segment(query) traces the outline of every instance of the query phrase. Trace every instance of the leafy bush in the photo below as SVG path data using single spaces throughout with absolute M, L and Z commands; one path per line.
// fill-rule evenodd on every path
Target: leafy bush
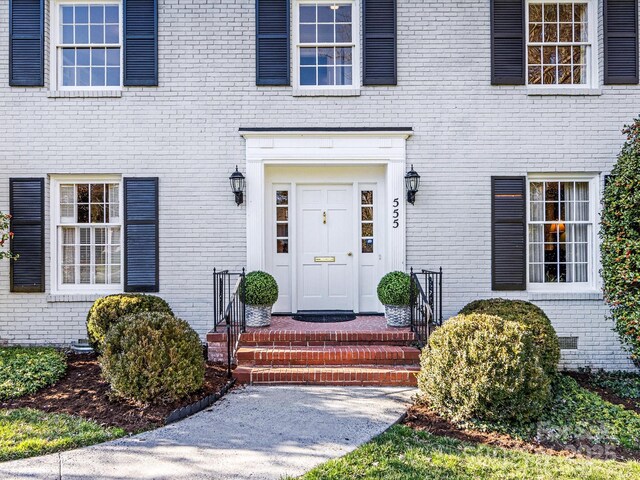
M 112 295 L 97 299 L 90 309 L 87 318 L 87 333 L 89 341 L 92 346 L 97 352 L 101 352 L 106 335 L 111 326 L 121 318 L 128 315 L 145 312 L 160 312 L 172 315 L 173 313 L 166 301 L 159 297 L 150 295 L 134 294 L 121 294 L 117 295 Z
M 380 281 L 377 288 L 378 298 L 382 304 L 386 305 L 401 306 L 405 306 L 410 304 L 410 299 L 411 281 L 410 276 L 406 273 L 398 271 L 387 273 Z
M 474 313 L 467 315 L 459 315 L 452 318 L 432 334 L 428 346 L 421 355 L 421 370 L 418 376 L 418 385 L 425 398 L 431 406 L 442 414 L 457 421 L 475 418 L 493 421 L 527 422 L 539 417 L 550 398 L 550 379 L 541 367 L 535 351 L 533 336 L 529 330 L 517 322 L 504 320 L 500 317 Z
M 244 296 L 244 300 L 247 305 L 262 306 L 272 305 L 277 301 L 279 292 L 277 284 L 273 276 L 265 272 L 259 271 L 254 271 L 247 274 L 245 278 Z
M 34 393 L 38 390 L 56 382 L 66 372 L 66 360 L 62 353 L 52 348 L 20 347 L 0 348 L 0 400 L 4 400 Z
M 460 312 L 460 314 L 480 313 L 498 316 L 505 320 L 518 322 L 527 328 L 532 332 L 535 346 L 536 344 L 542 367 L 549 376 L 557 373 L 557 368 L 560 357 L 560 348 L 557 335 L 549 319 L 542 309 L 529 302 L 518 300 L 510 300 L 498 298 L 474 301 L 465 306 Z
M 114 392 L 122 397 L 144 403 L 167 403 L 181 398 L 201 388 L 204 380 L 204 362 L 200 338 L 187 322 L 166 313 L 154 312 L 145 312 L 125 317 L 111 327 L 106 337 L 103 354 L 100 358 L 103 374 Z
M 619 371 L 612 372 L 599 371 L 592 373 L 589 377 L 590 384 L 610 391 L 621 398 L 640 399 L 640 373 Z
M 611 307 L 611 315 L 615 323 L 616 329 L 622 341 L 629 349 L 633 360 L 640 366 L 640 214 L 640 137 L 640 119 L 636 119 L 632 125 L 626 127 L 624 131 L 627 135 L 627 140 L 624 145 L 605 188 L 603 199 L 603 207 L 600 230 L 601 242 L 602 276 L 604 281 L 605 300 Z

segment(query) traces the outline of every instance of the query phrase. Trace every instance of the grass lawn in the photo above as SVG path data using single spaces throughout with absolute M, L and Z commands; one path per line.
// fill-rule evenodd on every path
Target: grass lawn
M 0 400 L 5 400 L 20 397 L 24 395 L 34 393 L 41 388 L 52 384 L 62 377 L 66 369 L 66 360 L 62 353 L 52 348 L 20 347 L 10 347 L 8 348 L 0 348 Z
M 77 447 L 85 446 L 110 440 L 125 435 L 125 431 L 119 428 L 104 428 L 96 423 L 72 416 L 63 414 L 51 414 L 31 409 L 18 409 L 16 410 L 0 410 L 0 461 L 4 461 L 46 454 Z
M 374 440 L 342 458 L 325 463 L 301 477 L 306 480 L 319 479 L 414 479 L 418 480 L 437 479 L 579 479 L 628 480 L 640 477 L 640 463 L 634 462 L 622 463 L 610 461 L 575 459 L 534 454 L 483 445 L 466 443 L 449 438 L 436 436 L 400 425 L 394 427 Z

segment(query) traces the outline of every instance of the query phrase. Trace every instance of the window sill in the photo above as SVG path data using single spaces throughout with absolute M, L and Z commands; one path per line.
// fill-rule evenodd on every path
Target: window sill
M 340 89 L 325 89 L 321 88 L 317 89 L 312 89 L 294 88 L 292 95 L 295 97 L 351 97 L 360 96 L 360 88 Z
M 532 96 L 598 96 L 602 95 L 602 88 L 578 88 L 546 87 L 537 88 L 533 87 L 527 87 L 527 95 Z
M 93 303 L 97 299 L 105 295 L 96 293 L 94 294 L 51 294 L 47 296 L 47 303 L 80 303 L 89 302 Z
M 546 300 L 557 300 L 572 301 L 577 300 L 598 301 L 602 301 L 604 298 L 602 292 L 598 291 L 568 292 L 530 292 L 528 294 L 528 299 L 541 301 Z
M 69 91 L 64 90 L 60 91 L 48 91 L 48 98 L 119 98 L 123 95 L 121 90 L 112 90 L 96 91 L 92 90 L 84 91 Z

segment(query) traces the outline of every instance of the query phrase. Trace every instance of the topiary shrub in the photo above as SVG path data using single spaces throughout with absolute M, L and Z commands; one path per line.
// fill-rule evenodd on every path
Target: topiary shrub
M 542 366 L 547 374 L 551 376 L 556 375 L 560 354 L 560 348 L 557 335 L 549 319 L 542 309 L 529 302 L 518 300 L 510 300 L 498 298 L 474 301 L 465 306 L 459 313 L 461 314 L 480 313 L 498 316 L 505 320 L 519 322 L 532 332 L 534 344 L 536 345 Z
M 244 296 L 243 300 L 247 305 L 260 306 L 269 306 L 275 304 L 279 296 L 278 286 L 273 276 L 265 272 L 259 271 L 254 271 L 247 274 L 245 278 L 245 283 L 243 292 Z
M 104 344 L 104 351 L 100 359 L 103 375 L 117 396 L 143 403 L 167 403 L 180 399 L 202 387 L 204 380 L 204 362 L 200 338 L 187 322 L 176 318 L 170 314 L 157 312 L 146 312 L 124 317 L 122 321 L 113 325 L 107 334 Z
M 406 273 L 398 271 L 394 271 L 386 274 L 380 281 L 377 288 L 377 292 L 378 298 L 383 305 L 406 306 L 410 304 L 410 299 L 411 281 L 410 276 Z
M 92 306 L 89 311 L 86 322 L 88 338 L 91 345 L 98 353 L 102 351 L 102 347 L 107 333 L 111 326 L 121 318 L 128 315 L 145 312 L 161 312 L 173 315 L 173 313 L 166 301 L 159 297 L 150 295 L 134 294 L 120 294 L 118 295 L 112 295 L 97 299 Z
M 542 368 L 535 353 L 535 347 L 531 332 L 519 323 L 484 314 L 470 314 L 453 317 L 431 335 L 428 348 L 424 349 L 421 358 L 421 370 L 418 376 L 418 385 L 425 398 L 435 410 L 456 421 L 475 419 L 490 421 L 527 422 L 538 418 L 551 398 L 551 381 Z
M 623 343 L 628 349 L 636 365 L 640 366 L 640 141 L 640 119 L 636 119 L 633 124 L 624 128 L 627 138 L 609 179 L 605 186 L 600 229 L 602 270 L 605 299 L 611 308 L 611 316 L 615 323 L 615 328 Z

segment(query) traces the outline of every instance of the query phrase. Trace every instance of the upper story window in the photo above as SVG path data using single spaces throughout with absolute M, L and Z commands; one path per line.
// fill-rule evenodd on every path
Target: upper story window
M 565 288 L 595 288 L 595 268 L 596 196 L 597 185 L 594 179 L 580 178 L 557 179 L 553 178 L 536 178 L 529 181 L 528 255 L 529 273 L 529 286 L 536 286 L 565 285 Z
M 108 181 L 95 178 L 80 182 L 55 182 L 52 190 L 54 195 L 52 202 L 55 207 L 54 219 L 55 225 L 55 259 L 54 264 L 57 290 L 62 291 L 87 292 L 120 291 L 122 287 L 122 214 L 121 185 L 119 181 Z
M 354 87 L 359 83 L 358 28 L 358 13 L 355 2 L 311 2 L 300 0 L 295 6 L 295 32 L 294 36 L 297 85 L 301 87 L 329 88 Z
M 95 90 L 118 89 L 122 84 L 122 35 L 121 6 L 120 2 L 77 2 L 69 0 L 62 0 L 55 4 L 54 27 L 52 35 L 54 49 L 52 71 L 55 80 L 53 84 L 59 89 Z
M 527 0 L 527 77 L 529 85 L 542 85 L 547 86 L 564 85 L 593 86 L 596 80 L 595 63 L 592 57 L 594 50 L 594 36 L 592 26 L 596 24 L 593 17 L 595 6 L 589 1 L 575 2 L 562 0 L 553 2 L 534 0 Z

